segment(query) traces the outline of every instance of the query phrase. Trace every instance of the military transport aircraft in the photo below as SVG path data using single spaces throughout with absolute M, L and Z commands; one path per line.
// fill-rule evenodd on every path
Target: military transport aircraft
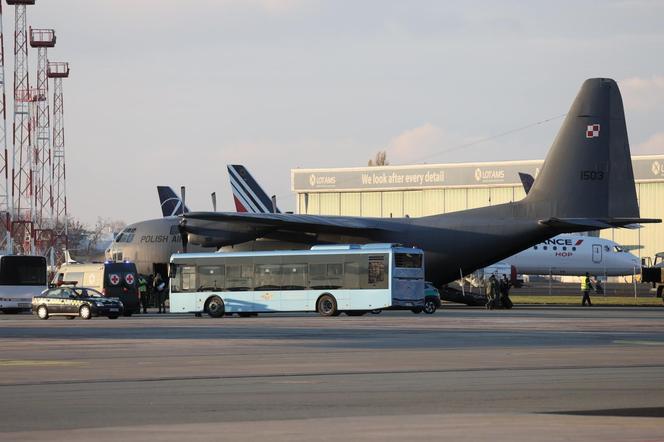
M 211 212 L 191 212 L 182 216 L 180 227 L 184 249 L 190 244 L 218 247 L 245 243 L 250 246 L 258 238 L 307 244 L 389 242 L 421 247 L 426 255 L 427 279 L 440 286 L 478 269 L 501 260 L 559 234 L 626 226 L 635 223 L 661 222 L 654 219 L 640 219 L 638 207 L 622 100 L 617 83 L 612 79 L 596 78 L 584 82 L 546 158 L 541 172 L 528 195 L 522 201 L 418 218 L 394 218 L 390 219 L 269 213 L 261 214 Z

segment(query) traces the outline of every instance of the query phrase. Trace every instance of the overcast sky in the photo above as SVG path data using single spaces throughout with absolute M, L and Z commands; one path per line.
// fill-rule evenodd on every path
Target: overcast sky
M 361 0 L 40 0 L 28 10 L 28 22 L 34 27 L 55 27 L 59 41 L 50 56 L 52 61 L 71 61 L 72 74 L 65 84 L 67 163 L 70 214 L 92 224 L 99 215 L 129 222 L 160 216 L 155 185 L 188 186 L 188 205 L 193 209 L 210 210 L 209 193 L 216 190 L 221 209 L 233 209 L 225 164 L 244 163 L 270 194 L 277 194 L 282 211 L 294 209 L 294 197 L 290 191 L 290 168 L 361 166 L 379 150 L 387 149 L 391 164 L 530 159 L 543 158 L 561 122 L 561 118 L 466 148 L 460 146 L 566 113 L 584 79 L 601 76 L 618 79 L 624 96 L 632 153 L 664 153 L 664 2 L 655 0 L 593 1 L 469 1 L 465 2 Z M 4 5 L 6 52 L 12 53 L 13 10 Z M 31 73 L 37 61 L 31 58 Z

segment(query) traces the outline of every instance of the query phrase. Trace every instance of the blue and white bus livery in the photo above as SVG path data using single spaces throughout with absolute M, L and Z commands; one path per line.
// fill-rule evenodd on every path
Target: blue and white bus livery
M 392 308 L 421 309 L 424 304 L 424 257 L 421 249 L 384 244 L 338 245 L 314 246 L 310 250 L 253 252 L 173 254 L 171 258 L 170 312 L 199 314 L 205 312 L 214 318 L 229 313 L 248 315 L 264 312 L 316 311 L 323 316 L 337 316 L 341 311 L 351 315 L 360 315 L 372 310 Z

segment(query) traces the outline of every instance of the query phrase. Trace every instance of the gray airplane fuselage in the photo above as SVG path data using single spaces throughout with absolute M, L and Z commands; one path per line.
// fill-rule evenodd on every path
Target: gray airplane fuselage
M 154 264 L 168 265 L 171 254 L 181 252 L 183 248 L 180 234 L 178 230 L 179 217 L 173 216 L 142 221 L 127 226 L 122 230 L 123 235 L 118 235 L 105 252 L 106 259 L 118 261 L 127 260 L 134 262 L 140 274 L 152 274 L 154 270 Z M 193 245 L 188 249 L 192 252 L 215 251 L 215 248 L 204 247 Z M 135 229 L 127 241 L 124 233 L 132 230 Z

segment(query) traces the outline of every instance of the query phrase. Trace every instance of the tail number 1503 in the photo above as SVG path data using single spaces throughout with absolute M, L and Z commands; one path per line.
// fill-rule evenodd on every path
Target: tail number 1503
M 580 179 L 583 181 L 596 181 L 603 180 L 605 175 L 606 174 L 602 171 L 583 170 L 581 171 L 580 172 Z

